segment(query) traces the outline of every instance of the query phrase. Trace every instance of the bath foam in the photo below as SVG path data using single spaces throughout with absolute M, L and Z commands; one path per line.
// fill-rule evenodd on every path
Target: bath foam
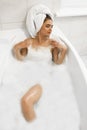
M 45 61 L 35 61 L 33 60 L 21 62 L 14 59 L 12 55 L 9 55 L 8 61 L 8 65 L 5 71 L 3 79 L 3 83 L 0 87 L 0 104 L 1 102 L 0 109 L 0 129 L 3 130 L 10 130 L 14 129 L 19 130 L 25 130 L 23 129 L 30 130 L 39 130 L 37 129 L 45 130 L 43 129 L 55 130 L 59 129 L 60 130 L 79 130 L 80 120 L 78 108 L 75 98 L 73 90 L 72 80 L 68 72 L 68 69 L 66 63 L 64 63 L 60 65 L 55 65 L 54 63 Z M 20 100 L 23 95 L 29 90 L 29 88 L 37 83 L 41 84 L 43 91 L 42 97 L 41 97 L 39 101 L 35 106 L 36 115 L 37 115 L 36 119 L 32 122 L 27 122 L 23 116 L 21 109 Z

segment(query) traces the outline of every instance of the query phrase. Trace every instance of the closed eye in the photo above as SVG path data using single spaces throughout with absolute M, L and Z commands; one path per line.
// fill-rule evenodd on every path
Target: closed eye
M 48 28 L 52 27 L 50 28 L 53 28 L 53 25 L 47 24 L 46 27 Z

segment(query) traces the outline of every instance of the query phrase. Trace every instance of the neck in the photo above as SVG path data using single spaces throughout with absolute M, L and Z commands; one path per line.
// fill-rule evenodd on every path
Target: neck
M 40 45 L 48 41 L 49 39 L 49 37 L 47 36 L 42 36 L 38 35 L 35 37 L 38 42 L 39 45 L 40 43 Z

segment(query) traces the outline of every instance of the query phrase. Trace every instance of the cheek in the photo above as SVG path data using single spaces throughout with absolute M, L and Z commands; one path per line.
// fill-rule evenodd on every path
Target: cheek
M 47 29 L 44 28 L 41 32 L 43 34 L 47 32 Z
M 48 28 L 47 28 L 44 26 L 43 26 L 40 31 L 42 33 L 40 34 L 45 34 L 48 30 Z
M 44 30 L 44 32 L 48 31 L 49 29 L 45 27 Z

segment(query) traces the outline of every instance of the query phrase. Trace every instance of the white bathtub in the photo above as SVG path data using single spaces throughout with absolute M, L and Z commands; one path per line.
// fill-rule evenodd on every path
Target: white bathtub
M 55 130 L 59 129 L 62 130 L 86 130 L 87 128 L 86 119 L 87 121 L 87 100 L 86 102 L 87 94 L 87 70 L 78 54 L 71 44 L 65 36 L 59 29 L 55 28 L 54 30 L 53 37 L 54 37 L 56 33 L 56 38 L 57 38 L 65 43 L 68 47 L 68 53 L 65 62 L 61 65 L 57 66 L 51 63 L 49 67 L 46 63 L 40 64 L 42 63 L 26 62 L 20 62 L 18 61 L 12 56 L 11 49 L 13 45 L 22 40 L 26 38 L 28 35 L 25 29 L 21 28 L 20 27 L 26 22 L 23 22 L 25 19 L 27 9 L 26 8 L 26 0 L 21 0 L 21 2 L 17 0 L 13 1 L 15 2 L 10 1 L 5 4 L 4 4 L 2 0 L 2 10 L 0 10 L 0 14 L 5 14 L 0 17 L 0 54 L 1 52 L 0 59 L 0 114 L 0 129 L 3 130 L 15 130 L 13 129 L 20 130 L 28 129 L 32 130 L 36 129 L 37 130 L 39 129 L 44 130 L 44 129 Z M 23 116 L 21 111 L 20 100 L 23 95 L 33 84 L 37 83 L 38 81 L 43 87 L 43 95 L 40 101 L 35 106 L 35 110 L 37 114 L 37 117 L 35 121 L 31 123 L 26 121 Z M 20 3 L 20 8 L 18 3 L 18 2 Z M 48 82 L 48 79 L 50 79 L 50 82 Z M 13 8 L 14 10 L 12 10 L 12 6 Z M 16 7 L 17 9 L 16 11 L 15 9 Z M 8 15 L 7 13 L 8 10 Z M 43 79 L 44 76 L 44 81 Z
M 86 102 L 87 94 L 87 70 L 82 60 L 72 45 L 69 41 L 70 40 L 68 40 L 63 36 L 65 42 L 68 46 L 69 47 L 68 60 L 70 61 L 66 62 L 69 64 L 67 64 L 69 71 L 71 77 L 74 90 L 74 93 L 76 97 L 77 102 L 79 107 L 80 115 L 80 121 L 81 119 L 80 124 L 80 130 L 86 130 L 87 128 L 87 122 L 86 124 L 87 116 L 87 100 Z
M 87 76 L 87 71 L 82 61 L 77 53 L 71 44 L 63 34 L 59 30 L 55 30 L 58 35 L 59 39 L 65 43 L 68 47 L 68 53 L 65 62 L 61 65 L 55 65 L 51 63 L 47 69 L 47 66 L 44 62 L 41 69 L 40 63 L 34 62 L 35 63 L 29 62 L 20 62 L 15 59 L 12 55 L 11 50 L 12 46 L 18 42 L 19 41 L 25 39 L 27 35 L 25 30 L 21 28 L 17 29 L 0 31 L 0 37 L 1 35 L 0 44 L 0 51 L 2 55 L 0 57 L 1 61 L 0 62 L 0 100 L 1 104 L 0 111 L 1 118 L 0 129 L 5 130 L 20 129 L 24 129 L 28 130 L 29 128 L 33 130 L 35 126 L 36 130 L 40 128 L 44 130 L 44 128 L 57 130 L 56 129 L 64 130 L 62 129 L 77 130 L 83 130 L 87 128 L 86 122 L 87 116 L 87 112 L 86 108 L 87 108 L 86 102 Z M 37 114 L 37 119 L 32 123 L 27 123 L 23 117 L 21 110 L 20 101 L 21 98 L 24 94 L 31 86 L 35 84 L 35 83 L 39 83 L 42 85 L 44 92 L 43 91 L 43 96 L 39 103 L 35 106 L 35 110 Z M 33 67 L 30 69 L 31 65 Z M 50 82 L 47 81 L 50 80 Z M 44 107 L 44 112 L 43 110 Z M 45 113 L 47 112 L 48 114 Z

